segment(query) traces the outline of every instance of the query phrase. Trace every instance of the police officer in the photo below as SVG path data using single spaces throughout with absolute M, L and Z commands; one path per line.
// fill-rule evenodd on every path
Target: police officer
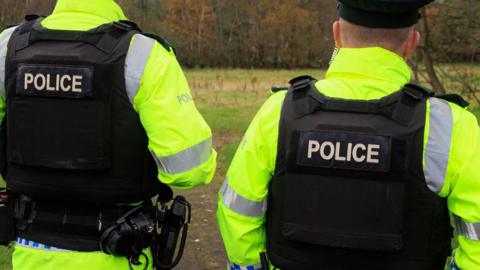
M 216 153 L 212 148 L 211 130 L 195 107 L 188 84 L 172 48 L 160 37 L 142 33 L 135 24 L 128 22 L 120 7 L 112 0 L 58 0 L 52 15 L 45 18 L 30 17 L 25 24 L 4 30 L 0 37 L 0 115 L 6 128 L 6 161 L 3 173 L 11 193 L 15 194 L 15 217 L 17 224 L 17 240 L 13 254 L 13 266 L 15 270 L 30 269 L 130 269 L 126 258 L 116 257 L 100 252 L 99 233 L 132 208 L 131 204 L 149 200 L 154 195 L 169 196 L 165 184 L 178 189 L 187 189 L 211 182 L 216 166 Z M 140 266 L 129 265 L 135 269 L 144 269 L 146 260 L 141 256 Z M 152 270 L 152 258 L 148 252 L 149 266 Z
M 412 73 L 406 62 L 420 41 L 420 34 L 413 29 L 419 18 L 418 10 L 433 0 L 400 1 L 380 0 L 341 0 L 339 4 L 340 20 L 333 23 L 333 33 L 339 52 L 327 72 L 325 79 L 317 81 L 308 76 L 293 79 L 289 90 L 274 93 L 261 108 L 251 124 L 233 160 L 219 194 L 217 218 L 229 259 L 228 269 L 263 269 L 266 257 L 272 265 L 280 269 L 405 270 L 443 270 L 448 256 L 453 256 L 448 269 L 480 269 L 480 133 L 476 118 L 462 107 L 466 105 L 462 99 L 452 95 L 434 97 L 432 91 L 410 83 Z M 450 215 L 458 234 L 458 246 L 452 253 Z M 258 255 L 266 251 L 267 257 Z

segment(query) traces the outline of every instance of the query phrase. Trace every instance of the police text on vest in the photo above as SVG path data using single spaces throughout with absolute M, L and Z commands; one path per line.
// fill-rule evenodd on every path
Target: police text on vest
M 335 169 L 355 170 L 384 172 L 389 171 L 391 159 L 391 138 L 387 136 L 341 131 L 306 131 L 300 133 L 297 149 L 295 150 L 296 154 L 296 164 L 300 166 Z
M 53 65 L 31 64 L 22 64 L 18 66 L 17 79 L 17 93 L 22 95 L 44 97 L 50 97 L 73 98 L 75 99 L 93 96 L 93 67 L 83 66 L 69 66 Z
M 79 75 L 63 75 L 55 74 L 57 75 L 47 74 L 42 74 L 40 73 L 35 75 L 31 73 L 25 73 L 24 80 L 24 89 L 28 89 L 31 84 L 33 84 L 35 90 L 40 91 L 59 91 L 68 92 L 70 91 L 78 93 L 82 93 L 82 84 L 83 76 Z
M 360 163 L 365 162 L 375 164 L 379 164 L 379 151 L 381 146 L 377 144 L 363 144 L 361 143 L 357 144 L 347 143 L 347 145 L 337 142 L 336 143 L 329 141 L 320 142 L 315 140 L 309 140 L 308 149 L 308 159 L 311 159 L 313 154 L 315 153 L 319 154 L 321 158 L 325 160 L 348 161 L 348 162 L 352 161 Z M 345 154 L 341 154 L 345 152 Z

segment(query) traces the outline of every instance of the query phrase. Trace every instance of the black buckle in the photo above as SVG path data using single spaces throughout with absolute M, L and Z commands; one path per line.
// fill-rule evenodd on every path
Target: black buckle
M 432 97 L 434 96 L 434 92 L 431 90 L 419 85 L 413 84 L 408 84 L 404 86 L 404 92 L 411 97 L 417 100 L 421 100 L 427 97 Z
M 298 77 L 297 77 L 291 80 L 290 79 L 291 88 L 293 91 L 297 91 L 307 89 L 312 81 L 316 81 L 316 79 L 310 76 L 306 75 Z
M 123 20 L 119 21 L 117 21 L 113 23 L 114 26 L 119 29 L 123 31 L 128 31 L 126 32 L 133 30 L 139 30 L 139 28 L 134 22 Z
M 123 21 L 116 21 L 118 22 L 114 22 L 113 25 L 117 28 L 124 31 L 129 31 L 133 29 L 133 27 L 129 24 Z

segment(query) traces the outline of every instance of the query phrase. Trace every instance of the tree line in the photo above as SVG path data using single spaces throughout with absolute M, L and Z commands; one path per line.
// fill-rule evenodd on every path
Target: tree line
M 189 67 L 293 68 L 298 67 L 327 67 L 334 46 L 331 36 L 331 24 L 337 17 L 337 1 L 329 0 L 162 0 L 116 0 L 129 18 L 139 24 L 146 31 L 157 33 L 169 40 L 175 46 L 178 57 L 183 65 Z M 419 25 L 426 38 L 417 57 L 417 61 L 428 63 L 429 59 L 436 62 L 480 62 L 480 3 L 476 0 L 438 0 L 423 13 L 427 18 L 424 24 Z M 9 24 L 21 22 L 23 15 L 27 13 L 49 14 L 55 4 L 55 0 L 0 0 L 0 25 L 4 26 Z

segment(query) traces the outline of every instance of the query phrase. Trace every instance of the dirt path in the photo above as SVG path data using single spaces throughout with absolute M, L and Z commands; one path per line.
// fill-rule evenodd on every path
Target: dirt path
M 218 231 L 215 216 L 217 201 L 217 194 L 225 176 L 225 172 L 229 164 L 224 164 L 219 161 L 216 176 L 210 185 L 201 187 L 188 191 L 180 192 L 185 195 L 192 204 L 192 222 L 185 254 L 182 261 L 176 270 L 225 270 L 227 260 L 224 248 Z M 238 142 L 241 138 L 242 134 L 230 133 L 218 133 L 214 135 L 214 146 L 217 152 L 225 145 L 235 142 Z

